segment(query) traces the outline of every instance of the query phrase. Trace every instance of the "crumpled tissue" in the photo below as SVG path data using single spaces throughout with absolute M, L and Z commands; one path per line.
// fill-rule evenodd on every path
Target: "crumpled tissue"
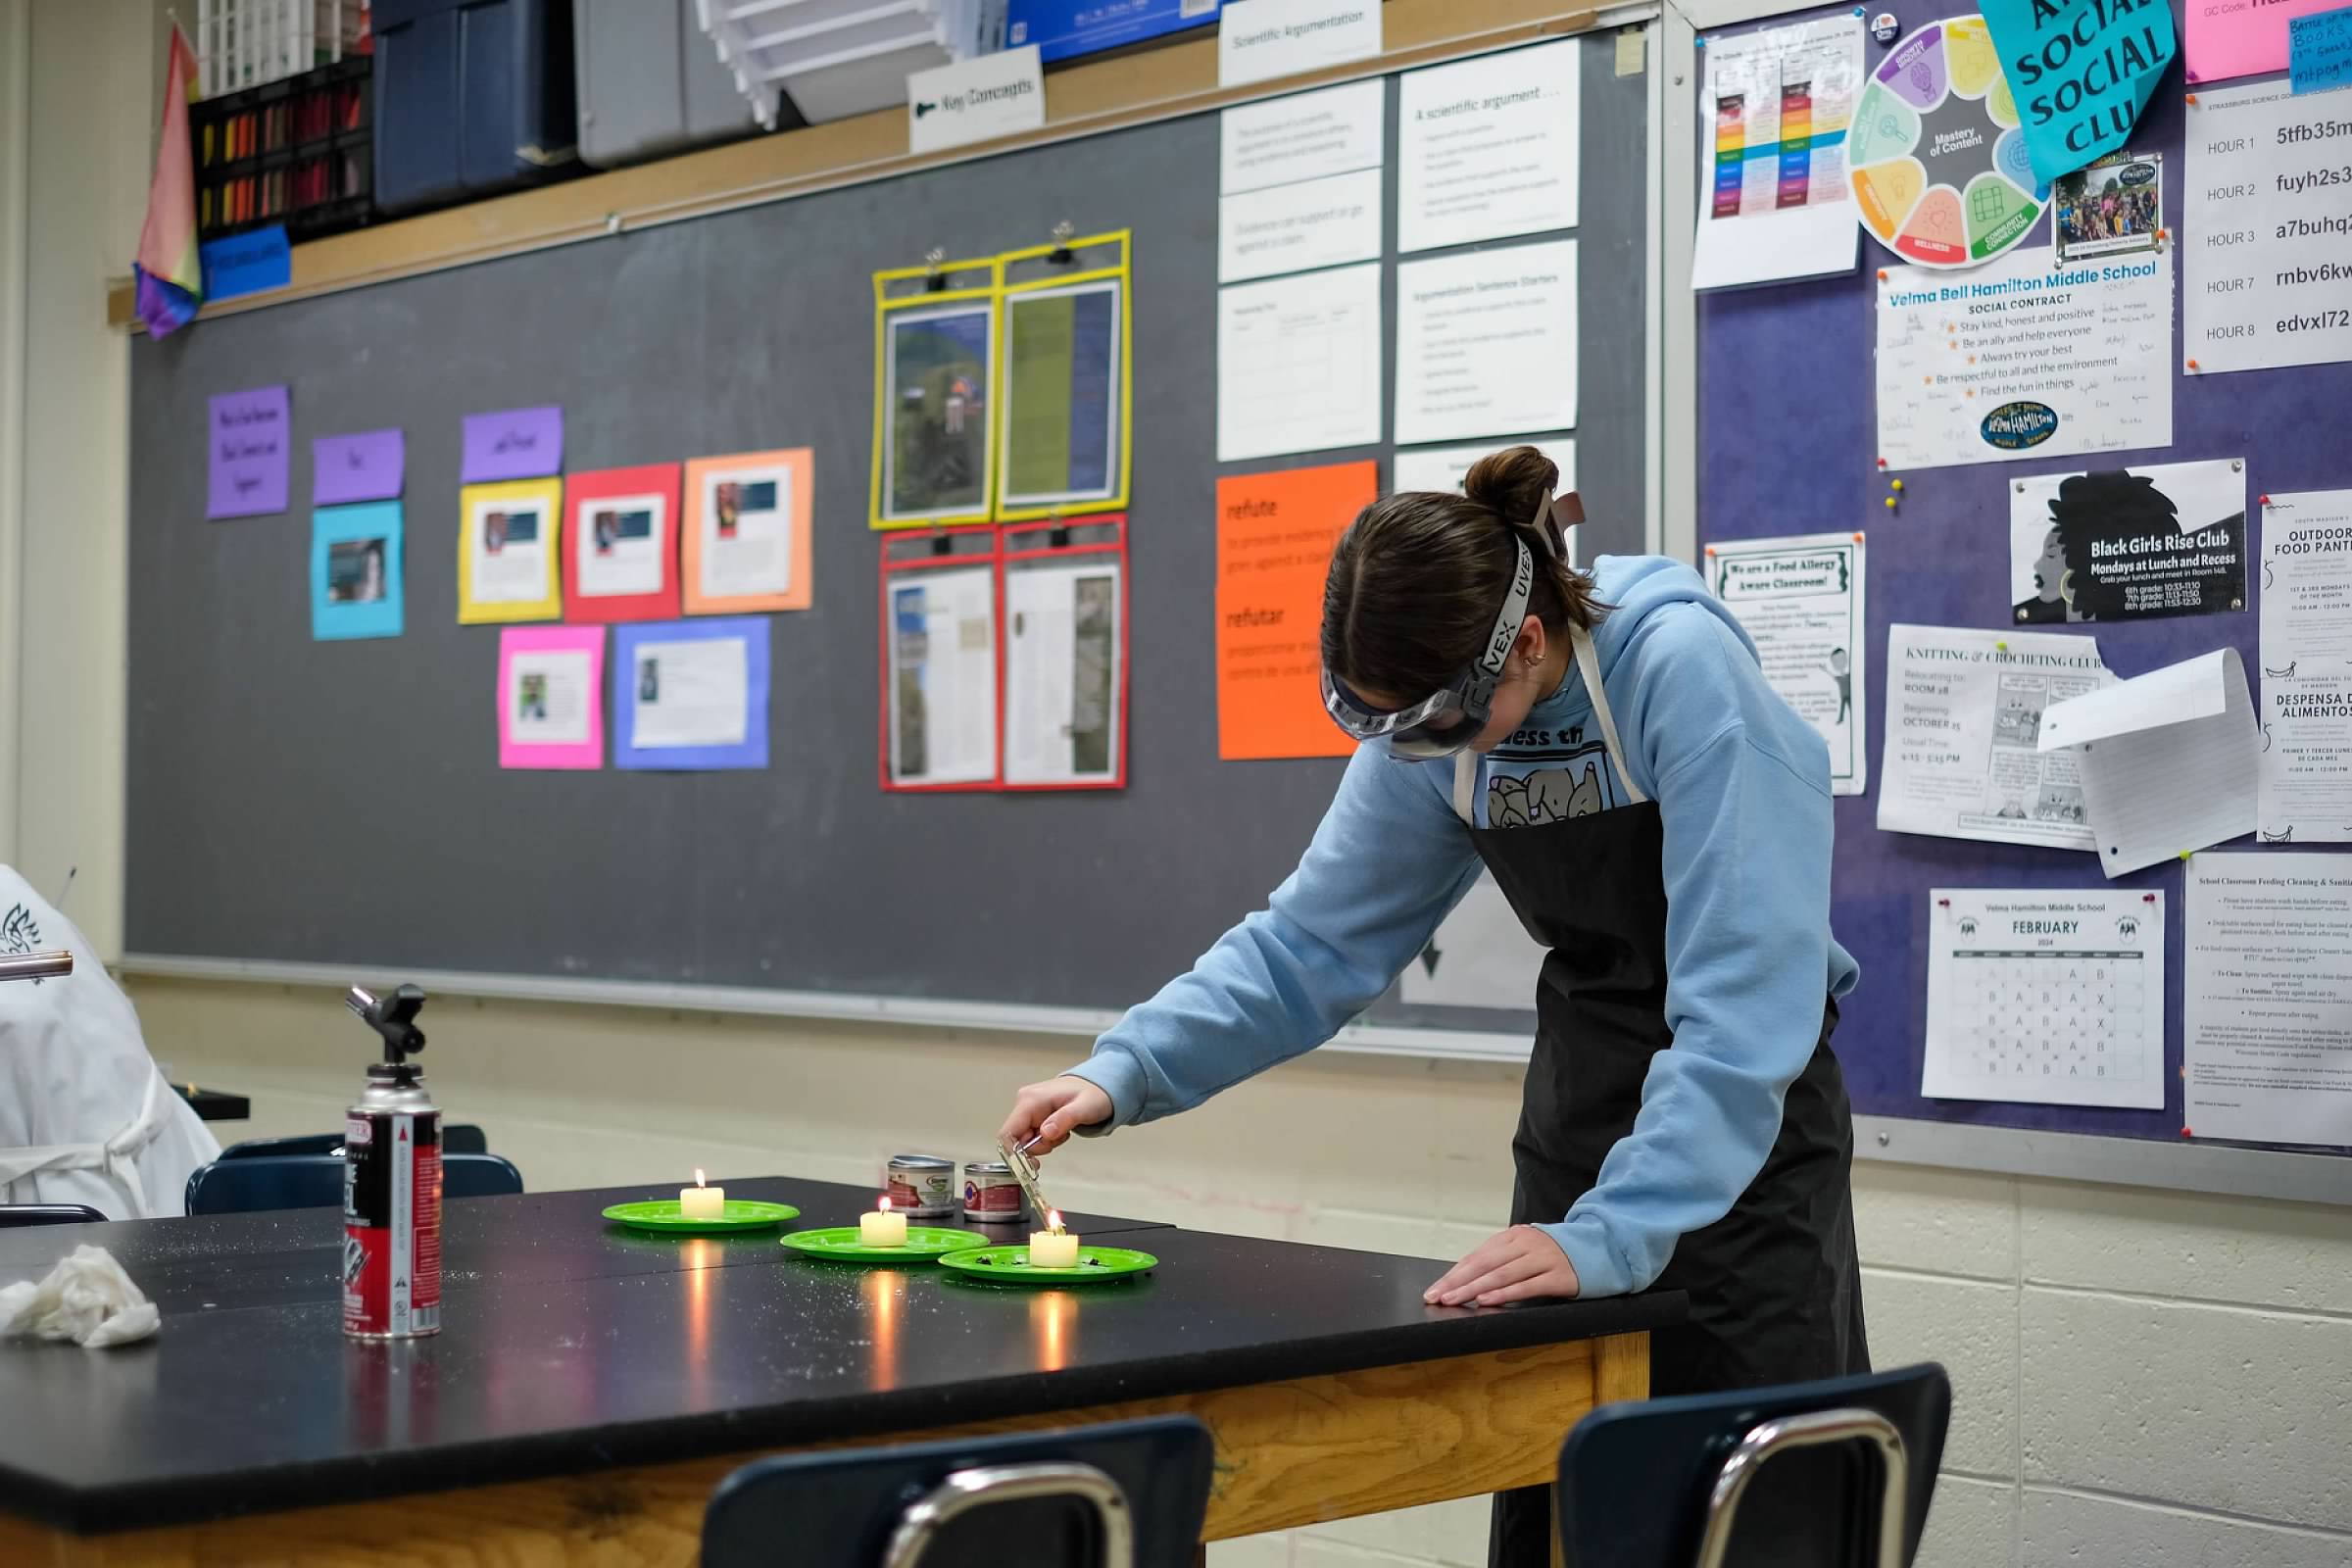
M 84 1245 L 63 1259 L 38 1284 L 28 1281 L 0 1287 L 0 1337 L 30 1336 L 53 1340 L 70 1339 L 90 1349 L 131 1344 L 157 1333 L 161 1315 L 109 1251 L 101 1248 Z

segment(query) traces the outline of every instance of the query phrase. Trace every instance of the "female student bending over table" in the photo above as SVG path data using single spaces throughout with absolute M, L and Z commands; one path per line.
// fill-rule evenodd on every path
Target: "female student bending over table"
M 1326 708 L 1361 745 L 1297 871 L 1193 967 L 1123 1018 L 1068 1075 L 1020 1090 L 1004 1133 L 1050 1151 L 1068 1137 L 1169 1115 L 1323 1042 L 1386 990 L 1486 865 L 1527 928 L 1547 947 L 1514 1157 L 1513 1226 L 1476 1248 L 1427 1292 L 1432 1302 L 1456 1306 L 1679 1287 L 1691 1298 L 1689 1323 L 1653 1337 L 1652 1392 L 1668 1396 L 1868 1370 L 1849 1190 L 1850 1110 L 1830 1036 L 1858 970 L 1829 932 L 1832 808 L 1825 744 L 1765 683 L 1752 643 L 1688 565 L 1660 557 L 1602 557 L 1588 574 L 1568 565 L 1551 496 L 1558 470 L 1531 447 L 1483 458 L 1459 494 L 1400 493 L 1368 506 L 1338 543 L 1328 576 L 1321 638 Z M 1497 1499 L 1494 1555 L 1499 1565 L 1547 1561 L 1548 1497 L 1532 1488 Z

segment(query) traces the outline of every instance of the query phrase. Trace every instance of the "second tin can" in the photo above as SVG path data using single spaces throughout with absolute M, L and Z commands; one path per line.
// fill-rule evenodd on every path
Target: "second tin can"
M 893 1208 L 915 1218 L 959 1217 L 961 1205 L 955 1161 L 939 1156 L 915 1153 L 901 1153 L 890 1157 L 884 1174 Z
M 1010 1167 L 1003 1161 L 981 1162 L 966 1162 L 963 1168 L 963 1204 L 967 1219 L 980 1222 L 1004 1223 L 1017 1221 L 1025 1217 L 1027 1206 L 1025 1197 Z

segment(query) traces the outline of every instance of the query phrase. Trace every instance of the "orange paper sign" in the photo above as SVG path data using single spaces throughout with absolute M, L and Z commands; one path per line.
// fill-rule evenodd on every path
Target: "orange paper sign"
M 1215 612 L 1220 758 L 1230 760 L 1346 757 L 1355 747 L 1323 710 L 1319 688 L 1319 628 L 1325 576 L 1333 545 L 1353 517 L 1378 492 L 1377 465 L 1366 462 L 1220 478 L 1217 489 L 1218 571 Z

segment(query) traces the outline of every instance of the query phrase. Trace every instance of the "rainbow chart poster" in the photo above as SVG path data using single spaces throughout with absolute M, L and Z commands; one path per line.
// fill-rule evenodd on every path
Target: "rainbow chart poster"
M 1720 288 L 1851 270 L 1857 259 L 1847 168 L 1848 127 L 1863 78 L 1861 19 L 1845 15 L 1706 40 L 1701 109 L 1706 122 L 1693 281 L 1697 288 Z

